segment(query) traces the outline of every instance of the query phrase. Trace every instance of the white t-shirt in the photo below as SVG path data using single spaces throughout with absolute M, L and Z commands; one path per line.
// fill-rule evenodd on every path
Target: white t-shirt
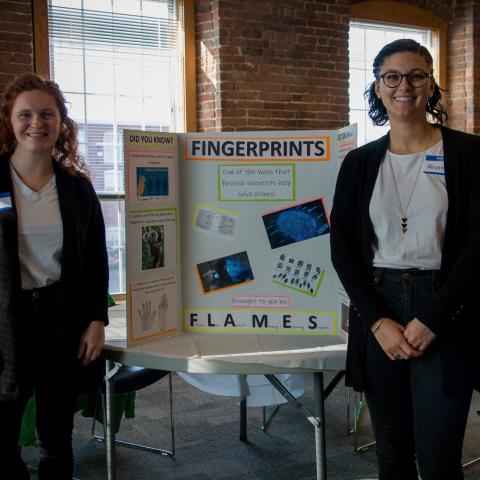
M 448 204 L 448 198 L 446 188 L 443 155 L 443 143 L 442 141 L 423 152 L 405 155 L 398 155 L 387 152 L 379 170 L 369 207 L 369 211 L 377 241 L 373 246 L 374 252 L 373 266 L 387 268 L 406 268 L 439 269 L 441 262 L 441 253 L 443 244 Z M 406 232 L 402 233 L 401 225 L 402 211 L 398 196 L 408 219 Z M 397 193 L 391 167 L 392 167 L 398 189 Z M 416 180 L 416 184 L 412 195 L 412 189 Z M 388 164 L 390 155 L 392 165 Z
M 60 211 L 55 176 L 54 174 L 50 180 L 40 191 L 36 192 L 25 185 L 15 170 L 11 167 L 18 222 L 18 242 L 22 287 L 24 289 L 40 288 L 51 284 L 59 280 L 61 271 L 61 255 L 63 244 L 63 226 Z

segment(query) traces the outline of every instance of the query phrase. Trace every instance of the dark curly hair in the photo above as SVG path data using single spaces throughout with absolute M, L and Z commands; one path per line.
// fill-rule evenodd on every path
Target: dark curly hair
M 381 126 L 387 124 L 389 120 L 386 109 L 382 101 L 377 95 L 375 91 L 375 84 L 380 80 L 380 70 L 385 58 L 397 53 L 408 52 L 416 53 L 422 56 L 426 61 L 432 73 L 433 71 L 433 60 L 431 55 L 427 49 L 414 40 L 410 39 L 401 39 L 392 42 L 384 46 L 378 53 L 373 62 L 373 73 L 375 80 L 369 84 L 364 94 L 369 106 L 368 114 L 374 125 Z M 432 95 L 427 101 L 426 112 L 428 119 L 433 123 L 442 125 L 447 120 L 448 116 L 446 108 L 441 104 L 441 89 L 435 81 L 434 91 Z
M 10 156 L 14 152 L 16 145 L 16 141 L 11 122 L 11 115 L 14 103 L 20 94 L 27 91 L 38 90 L 44 91 L 53 98 L 60 113 L 61 123 L 59 136 L 54 146 L 52 153 L 53 158 L 59 163 L 60 167 L 70 174 L 73 175 L 78 173 L 85 177 L 89 177 L 89 171 L 87 166 L 78 151 L 77 131 L 78 131 L 76 123 L 69 117 L 65 99 L 57 83 L 49 80 L 45 80 L 35 74 L 29 73 L 18 76 L 7 85 L 3 94 L 2 105 L 0 111 L 0 155 L 5 155 Z

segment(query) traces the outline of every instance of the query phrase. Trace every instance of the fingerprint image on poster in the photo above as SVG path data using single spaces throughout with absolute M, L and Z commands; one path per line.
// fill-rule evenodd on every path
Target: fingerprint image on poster
M 275 263 L 274 270 L 272 276 L 272 281 L 277 284 L 307 295 L 316 296 L 319 290 L 325 274 L 325 269 L 305 259 L 297 257 L 284 253 L 280 253 L 278 259 Z
M 252 281 L 254 277 L 247 254 L 245 251 L 198 264 L 197 269 L 204 294 L 235 286 Z
M 324 235 L 330 232 L 329 222 L 323 198 L 318 198 L 313 200 L 294 205 L 287 208 L 266 213 L 262 217 L 263 221 L 272 250 L 273 249 Z

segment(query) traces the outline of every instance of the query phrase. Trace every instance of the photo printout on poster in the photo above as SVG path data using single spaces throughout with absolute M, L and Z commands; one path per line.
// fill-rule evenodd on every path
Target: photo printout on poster
M 329 216 L 326 210 L 325 201 L 323 197 L 315 199 L 311 200 L 266 213 L 262 216 L 263 222 L 267 233 L 271 248 L 273 249 L 324 235 L 330 233 Z
M 127 268 L 130 275 L 134 275 L 143 272 L 156 270 L 166 268 L 175 267 L 177 263 L 177 213 L 175 208 L 168 208 L 166 209 L 142 210 L 129 212 L 127 220 L 128 224 L 127 233 L 127 239 L 129 246 L 129 254 L 127 257 Z
M 136 167 L 137 198 L 139 200 L 145 198 L 153 199 L 162 198 L 169 199 L 169 174 L 168 167 L 164 166 L 156 166 L 154 167 Z
M 234 239 L 235 232 L 239 222 L 239 217 L 238 213 L 212 206 L 201 204 L 199 204 L 195 213 L 193 223 L 193 228 L 196 230 L 215 237 L 219 237 L 230 240 Z
M 177 157 L 177 135 L 170 133 L 124 130 L 126 177 L 126 200 L 130 202 L 150 202 L 155 201 L 172 202 L 176 200 L 176 180 L 175 176 Z
M 174 173 L 175 169 L 171 165 L 173 160 L 173 156 L 167 152 L 158 151 L 150 152 L 139 151 L 141 152 L 130 151 L 128 155 L 129 157 L 130 174 L 128 177 L 130 197 L 132 201 L 145 202 L 154 200 L 171 201 L 175 200 L 175 182 Z
M 129 328 L 130 332 L 129 338 L 134 341 L 157 335 L 161 333 L 170 333 L 176 331 L 177 325 L 177 280 L 175 275 L 169 275 L 152 280 L 148 280 L 131 285 L 130 300 L 130 324 Z
M 301 258 L 297 257 L 281 252 L 278 256 L 272 275 L 272 282 L 282 286 L 313 297 L 317 296 L 325 274 L 325 269 L 320 266 Z
M 218 258 L 198 264 L 197 269 L 202 291 L 204 295 L 245 283 L 253 281 L 254 277 L 246 251 L 229 255 L 225 257 Z

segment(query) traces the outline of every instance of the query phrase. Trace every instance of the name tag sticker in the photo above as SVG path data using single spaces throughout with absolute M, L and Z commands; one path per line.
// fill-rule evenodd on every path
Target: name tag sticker
M 423 173 L 431 175 L 445 175 L 444 164 L 444 157 L 442 156 L 431 155 L 427 155 L 425 159 L 425 163 L 426 165 Z
M 5 193 L 0 193 L 0 211 L 3 210 L 7 210 L 12 208 L 12 203 L 11 196 L 9 192 L 3 192 Z

